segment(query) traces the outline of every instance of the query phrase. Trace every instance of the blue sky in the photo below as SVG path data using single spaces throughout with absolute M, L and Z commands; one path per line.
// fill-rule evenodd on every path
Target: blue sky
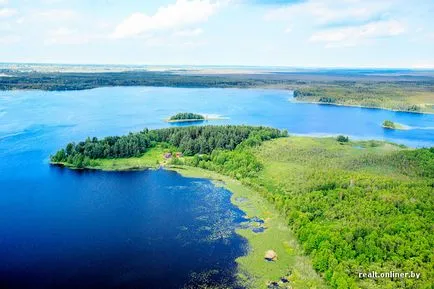
M 118 64 L 175 65 L 231 65 L 264 66 L 329 67 L 389 67 L 434 68 L 434 0 L 321 0 L 293 1 L 277 0 L 273 1 L 259 0 L 173 0 L 153 1 L 119 0 L 0 0 L 0 62 L 28 62 Z

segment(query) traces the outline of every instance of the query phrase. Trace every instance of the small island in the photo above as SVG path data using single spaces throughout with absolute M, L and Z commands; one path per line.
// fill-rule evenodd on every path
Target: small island
M 170 122 L 193 122 L 204 121 L 208 119 L 204 116 L 203 115 L 189 112 L 185 112 L 181 113 L 178 113 L 170 117 L 167 121 Z
M 382 125 L 384 129 L 400 130 L 404 130 L 408 129 L 408 127 L 404 125 L 390 121 L 391 120 L 385 120 Z
M 165 120 L 167 122 L 172 123 L 193 122 L 202 122 L 212 120 L 219 120 L 228 119 L 219 115 L 204 115 L 195 113 L 187 112 L 181 112 L 183 113 L 178 113 Z

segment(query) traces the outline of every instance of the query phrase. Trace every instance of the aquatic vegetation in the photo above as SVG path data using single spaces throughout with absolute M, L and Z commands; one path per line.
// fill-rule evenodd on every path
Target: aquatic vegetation
M 244 229 L 250 229 L 252 232 L 257 233 L 262 233 L 268 228 L 264 225 L 265 223 L 265 221 L 255 216 L 256 217 L 251 217 L 246 219 L 241 225 L 241 228 Z M 238 200 L 234 200 L 238 202 L 240 201 Z

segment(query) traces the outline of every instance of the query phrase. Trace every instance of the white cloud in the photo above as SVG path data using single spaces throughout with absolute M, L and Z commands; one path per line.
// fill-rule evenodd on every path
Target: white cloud
M 197 29 L 188 29 L 177 31 L 173 34 L 176 36 L 183 37 L 193 37 L 201 35 L 203 33 L 203 29 L 199 28 L 195 28 Z
M 22 39 L 19 36 L 15 35 L 7 35 L 5 36 L 0 36 L 0 44 L 6 45 L 16 43 L 20 41 Z
M 365 0 L 367 1 L 345 0 L 312 0 L 298 4 L 272 9 L 264 15 L 265 20 L 277 20 L 290 21 L 294 18 L 306 18 L 310 21 L 319 24 L 337 23 L 351 21 L 366 21 L 379 14 L 386 13 L 386 9 L 390 7 L 390 0 L 379 1 Z
M 8 4 L 8 0 L 0 0 L 0 5 L 4 5 Z
M 113 32 L 112 37 L 117 38 L 121 38 L 137 36 L 147 32 L 159 30 L 177 29 L 194 24 L 204 22 L 215 13 L 222 3 L 209 0 L 177 0 L 176 3 L 165 6 L 159 8 L 155 14 L 150 16 L 143 13 L 135 13 L 131 15 L 116 27 L 115 31 Z
M 49 9 L 47 10 L 40 10 L 35 12 L 32 17 L 34 20 L 51 22 L 60 21 L 66 21 L 75 20 L 79 18 L 79 14 L 73 10 L 67 9 Z
M 144 46 L 153 47 L 175 48 L 179 49 L 186 48 L 193 48 L 205 45 L 206 43 L 207 42 L 197 40 L 193 41 L 188 40 L 184 41 L 179 41 L 170 37 L 150 37 L 144 40 Z
M 264 19 L 268 21 L 285 21 L 286 25 L 294 30 L 298 30 L 311 31 L 310 42 L 321 42 L 325 43 L 326 47 L 332 47 L 353 46 L 371 41 L 376 38 L 395 36 L 406 32 L 406 27 L 402 22 L 395 20 L 390 20 L 390 11 L 393 6 L 393 0 L 384 0 L 380 1 L 368 0 L 308 0 L 308 1 L 293 5 L 289 5 L 269 10 L 264 16 Z
M 39 1 L 43 3 L 42 4 L 48 5 L 60 3 L 65 2 L 65 0 L 41 0 Z
M 322 42 L 326 43 L 326 47 L 333 47 L 352 46 L 361 44 L 371 39 L 382 37 L 388 37 L 400 35 L 406 32 L 406 26 L 401 22 L 394 20 L 387 21 L 372 22 L 364 25 L 323 30 L 315 33 L 310 37 L 310 42 Z
M 62 37 L 66 36 L 70 36 L 72 34 L 76 32 L 77 31 L 69 28 L 63 27 L 61 27 L 51 31 L 50 34 L 53 36 Z
M 0 18 L 3 17 L 9 17 L 13 16 L 17 14 L 17 10 L 16 9 L 8 8 L 0 8 Z
M 58 29 L 52 30 L 48 33 L 48 38 L 44 42 L 44 44 L 49 45 L 57 45 L 55 44 L 64 45 L 72 45 L 88 43 L 92 39 L 96 37 L 85 33 L 81 33 L 77 30 L 64 27 L 59 27 Z

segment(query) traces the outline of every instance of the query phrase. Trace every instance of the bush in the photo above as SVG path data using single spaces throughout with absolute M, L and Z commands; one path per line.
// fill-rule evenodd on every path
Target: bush
M 337 141 L 341 143 L 345 143 L 349 142 L 349 137 L 341 135 L 339 135 L 336 139 Z

